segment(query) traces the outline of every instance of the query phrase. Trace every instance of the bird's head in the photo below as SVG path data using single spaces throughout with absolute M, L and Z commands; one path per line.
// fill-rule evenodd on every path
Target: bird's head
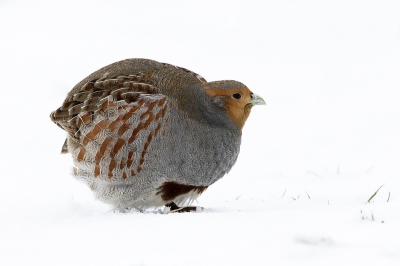
M 213 102 L 223 108 L 227 113 L 232 122 L 241 130 L 243 127 L 250 113 L 251 109 L 254 105 L 266 105 L 265 101 L 259 96 L 250 91 L 245 85 L 239 82 L 231 80 L 224 81 L 218 81 L 206 83 L 204 87 L 208 95 L 212 98 Z

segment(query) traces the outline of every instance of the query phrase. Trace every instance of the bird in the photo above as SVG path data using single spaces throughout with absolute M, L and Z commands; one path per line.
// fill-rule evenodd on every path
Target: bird
M 167 207 L 170 212 L 185 212 L 199 210 L 197 206 L 190 206 L 207 188 L 228 173 L 236 162 L 240 149 L 242 130 L 253 106 L 266 104 L 264 100 L 239 81 L 229 80 L 208 82 L 201 76 L 185 68 L 148 59 L 133 58 L 116 62 L 99 69 L 82 80 L 69 92 L 61 106 L 50 114 L 51 120 L 66 132 L 66 139 L 60 153 L 71 153 L 73 160 L 72 175 L 87 184 L 97 199 L 112 206 L 118 210 L 136 209 L 141 211 L 151 208 Z

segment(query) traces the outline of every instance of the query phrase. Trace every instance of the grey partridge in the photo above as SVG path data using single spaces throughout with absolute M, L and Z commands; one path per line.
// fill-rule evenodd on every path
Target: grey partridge
M 119 209 L 134 208 L 141 210 L 152 207 L 167 206 L 174 210 L 189 204 L 211 185 L 229 172 L 238 157 L 241 140 L 241 131 L 252 107 L 256 105 L 266 104 L 263 99 L 250 91 L 246 86 L 239 82 L 231 80 L 208 82 L 201 76 L 187 69 L 146 59 L 127 59 L 104 67 L 93 73 L 80 82 L 70 91 L 61 107 L 51 113 L 51 120 L 67 132 L 67 137 L 62 149 L 62 153 L 71 153 L 73 158 L 73 175 L 89 185 L 98 199 Z

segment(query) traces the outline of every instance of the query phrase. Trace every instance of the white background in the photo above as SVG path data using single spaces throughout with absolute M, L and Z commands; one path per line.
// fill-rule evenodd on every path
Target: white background
M 0 2 L 0 103 L 1 121 L 0 156 L 0 265 L 383 265 L 400 265 L 400 104 L 400 1 L 80 1 L 4 1 Z M 66 134 L 49 120 L 49 113 L 60 106 L 68 91 L 84 77 L 107 64 L 127 58 L 147 58 L 182 66 L 200 74 L 208 80 L 234 79 L 242 82 L 266 100 L 267 106 L 255 106 L 244 129 L 240 157 L 230 173 L 207 190 L 195 203 L 207 209 L 201 213 L 164 215 L 153 212 L 113 213 L 111 208 L 95 200 L 89 189 L 69 174 L 72 162 L 70 155 L 59 155 Z M 383 184 L 376 196 L 367 204 L 368 199 Z

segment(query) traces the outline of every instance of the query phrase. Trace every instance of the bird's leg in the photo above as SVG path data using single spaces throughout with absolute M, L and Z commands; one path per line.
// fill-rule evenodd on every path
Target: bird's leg
M 179 206 L 178 206 L 173 202 L 166 204 L 165 207 L 169 207 L 170 208 L 170 212 L 171 211 L 179 209 Z
M 189 206 L 185 207 L 181 207 L 177 206 L 174 202 L 172 202 L 165 205 L 165 206 L 170 208 L 170 211 L 167 213 L 174 213 L 179 212 L 177 213 L 188 212 L 201 210 L 205 209 L 203 207 Z

